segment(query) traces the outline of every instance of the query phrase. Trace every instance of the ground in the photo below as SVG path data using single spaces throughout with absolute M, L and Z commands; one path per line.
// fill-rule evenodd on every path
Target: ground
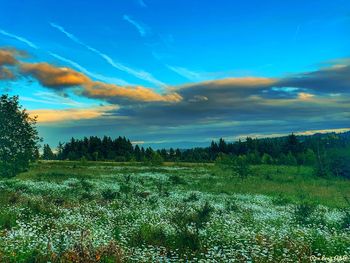
M 252 167 L 247 178 L 239 178 L 229 169 L 210 164 L 184 164 L 168 163 L 161 166 L 147 166 L 137 163 L 69 162 L 41 162 L 33 166 L 29 171 L 14 178 L 0 180 L 0 262 L 196 262 L 311 262 L 313 258 L 350 255 L 350 205 L 347 201 L 350 197 L 350 181 L 334 178 L 315 178 L 311 167 L 261 165 Z

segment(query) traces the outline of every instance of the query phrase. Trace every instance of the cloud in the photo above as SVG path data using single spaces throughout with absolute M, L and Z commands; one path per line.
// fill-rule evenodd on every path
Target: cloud
M 0 34 L 1 34 L 8 37 L 15 39 L 18 41 L 19 41 L 27 45 L 32 48 L 37 49 L 39 48 L 32 42 L 28 40 L 27 39 L 17 35 L 13 34 L 10 33 L 1 29 L 0 30 Z
M 82 94 L 87 97 L 92 98 L 96 98 L 105 100 L 112 103 L 117 99 L 122 98 L 126 98 L 132 100 L 146 102 L 178 102 L 182 100 L 182 98 L 179 94 L 175 93 L 167 94 L 159 94 L 155 92 L 151 89 L 140 86 L 132 87 L 123 87 L 112 84 L 108 84 L 100 82 L 90 82 L 85 85 L 85 88 Z
M 147 7 L 146 3 L 142 0 L 137 0 L 137 2 L 139 5 L 140 6 L 145 8 L 146 7 Z
M 65 87 L 78 86 L 88 82 L 90 79 L 83 74 L 66 67 L 58 67 L 51 65 L 47 63 L 22 63 L 20 66 L 20 71 L 25 75 L 29 75 L 37 79 L 43 86 L 50 87 Z
M 68 37 L 70 39 L 78 44 L 83 46 L 92 52 L 98 55 L 110 65 L 114 68 L 127 73 L 135 77 L 148 82 L 154 84 L 158 86 L 166 86 L 165 84 L 154 77 L 149 73 L 145 71 L 141 70 L 134 69 L 124 65 L 124 64 L 114 61 L 111 57 L 100 51 L 84 43 L 72 34 L 66 31 L 63 27 L 58 25 L 54 23 L 50 23 L 50 25 L 58 30 Z
M 17 64 L 18 62 L 17 58 L 24 58 L 28 57 L 28 53 L 24 51 L 13 48 L 3 47 L 2 49 L 0 46 L 0 66 L 6 65 L 10 65 L 11 66 Z
M 57 54 L 50 52 L 49 53 L 50 55 L 62 61 L 71 65 L 83 73 L 91 77 L 104 82 L 109 82 L 120 85 L 131 85 L 131 84 L 121 79 L 113 77 L 109 77 L 96 73 L 91 72 L 76 62 L 69 59 L 63 57 Z
M 42 109 L 32 110 L 28 111 L 30 115 L 34 116 L 38 116 L 38 124 L 49 123 L 65 122 L 81 120 L 94 119 L 104 117 L 108 117 L 108 111 L 116 110 L 119 108 L 115 105 L 110 105 L 108 106 L 103 106 L 88 108 L 83 108 L 75 109 L 77 108 L 61 109 L 57 110 L 53 109 Z
M 146 31 L 148 31 L 146 27 L 147 26 L 145 26 L 131 18 L 131 17 L 127 15 L 123 15 L 123 19 L 128 22 L 136 28 L 139 33 L 140 33 L 141 37 L 145 37 L 146 36 L 148 32 Z
M 194 81 L 198 81 L 202 79 L 202 74 L 197 72 L 192 71 L 186 68 L 182 67 L 167 65 L 165 66 L 168 68 L 179 75 L 189 80 Z
M 314 95 L 309 93 L 301 92 L 299 93 L 298 94 L 298 98 L 301 100 L 310 100 L 312 98 L 316 96 Z
M 157 93 L 151 89 L 140 86 L 132 87 L 127 87 L 110 84 L 97 81 L 92 81 L 89 77 L 70 68 L 64 67 L 58 67 L 45 63 L 22 63 L 20 66 L 20 70 L 22 74 L 31 76 L 38 80 L 43 86 L 54 89 L 62 89 L 76 87 L 81 87 L 81 89 L 76 90 L 76 93 L 89 98 L 96 98 L 115 103 L 123 99 L 144 102 L 150 102 L 154 101 L 161 102 L 177 102 L 182 99 L 181 96 L 174 92 L 170 94 L 161 94 Z
M 55 93 L 47 92 L 36 92 L 33 94 L 35 98 L 23 96 L 19 97 L 21 101 L 27 101 L 39 103 L 55 105 L 62 105 L 74 107 L 81 107 L 85 105 L 86 106 L 84 103 L 81 103 L 77 101 L 75 101 L 68 97 L 64 97 L 59 95 Z
M 285 86 L 290 87 L 295 87 L 312 90 L 316 92 L 323 93 L 333 92 L 334 93 L 338 92 L 345 93 L 350 93 L 350 64 L 345 64 L 347 60 L 343 60 L 344 64 L 325 68 L 319 70 L 298 74 L 288 77 L 283 78 L 275 85 L 281 87 Z
M 52 90 L 72 90 L 76 95 L 103 101 L 117 108 L 101 108 L 90 110 L 86 107 L 86 115 L 78 109 L 71 118 L 66 111 L 39 111 L 38 114 L 43 115 L 42 122 L 51 123 L 59 122 L 60 127 L 65 125 L 70 127 L 68 131 L 70 136 L 78 132 L 82 133 L 82 124 L 84 133 L 97 134 L 118 130 L 121 134 L 130 135 L 131 139 L 149 142 L 161 141 L 165 144 L 171 142 L 176 143 L 193 140 L 194 134 L 196 142 L 206 142 L 214 138 L 236 136 L 249 133 L 254 134 L 277 134 L 315 130 L 339 129 L 348 127 L 350 116 L 349 67 L 348 60 L 344 59 L 339 63 L 315 70 L 278 78 L 250 77 L 230 78 L 192 83 L 168 88 L 168 93 L 160 94 L 148 87 L 111 84 L 100 81 L 94 81 L 87 74 L 68 67 L 60 67 L 46 63 L 24 63 L 20 57 L 6 51 L 0 58 L 7 58 L 2 60 L 6 67 L 18 69 L 18 74 L 33 77 Z M 80 122 L 71 121 L 73 117 Z M 39 96 L 35 99 L 45 99 Z
M 15 76 L 13 72 L 7 68 L 5 67 L 0 67 L 0 80 L 11 80 L 15 79 Z
M 140 86 L 124 86 L 106 83 L 98 81 L 94 81 L 86 75 L 71 68 L 67 67 L 59 67 L 45 62 L 39 63 L 28 63 L 17 60 L 13 55 L 21 52 L 14 50 L 0 49 L 0 65 L 16 65 L 18 68 L 18 74 L 21 76 L 31 77 L 37 80 L 45 87 L 55 90 L 61 90 L 73 88 L 76 94 L 91 98 L 96 98 L 115 103 L 120 101 L 155 102 L 177 102 L 183 98 L 175 92 L 160 94 L 152 90 L 152 89 Z M 12 77 L 11 72 L 0 66 L 0 78 L 3 79 Z
M 21 51 L 11 48 L 0 48 L 0 80 L 12 80 L 16 78 L 13 68 L 15 66 L 19 63 L 17 59 L 17 57 L 23 57 L 27 56 L 26 52 Z

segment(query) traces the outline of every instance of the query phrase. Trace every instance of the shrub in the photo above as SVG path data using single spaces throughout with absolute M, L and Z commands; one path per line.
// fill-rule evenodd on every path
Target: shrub
M 278 205 L 281 206 L 289 204 L 291 202 L 290 198 L 287 197 L 281 193 L 280 192 L 277 196 L 273 197 L 272 202 L 274 205 Z
M 316 209 L 316 207 L 314 204 L 304 201 L 303 202 L 297 205 L 296 205 L 294 213 L 295 221 L 300 224 L 304 224 L 303 225 L 312 223 L 311 215 L 313 214 Z
M 112 189 L 108 188 L 108 189 L 103 190 L 101 194 L 104 199 L 107 200 L 112 200 L 116 198 L 118 193 Z
M 169 178 L 170 181 L 175 185 L 185 184 L 185 180 L 181 177 L 178 175 L 171 175 Z
M 151 245 L 162 246 L 166 245 L 167 241 L 167 235 L 166 235 L 164 230 L 160 226 L 156 226 L 149 224 L 143 224 L 131 237 L 130 241 L 132 246 L 138 246 L 144 244 Z
M 147 163 L 150 165 L 155 166 L 162 165 L 163 161 L 163 159 L 159 153 L 157 152 L 152 152 L 151 156 L 148 161 Z
M 350 179 L 350 157 L 348 151 L 343 151 L 337 150 L 330 153 L 329 158 L 329 169 L 331 173 L 335 176 Z
M 0 230 L 8 229 L 6 230 L 8 230 L 17 225 L 16 221 L 17 217 L 15 213 L 8 211 L 4 211 L 0 213 Z
M 185 250 L 189 249 L 193 251 L 197 251 L 200 247 L 200 242 L 199 231 L 205 228 L 206 224 L 210 219 L 213 209 L 207 201 L 203 206 L 193 209 L 194 211 L 190 212 L 188 206 L 180 206 L 174 214 L 172 215 L 171 222 L 177 233 L 175 243 L 176 241 L 176 247 L 180 248 L 181 250 Z

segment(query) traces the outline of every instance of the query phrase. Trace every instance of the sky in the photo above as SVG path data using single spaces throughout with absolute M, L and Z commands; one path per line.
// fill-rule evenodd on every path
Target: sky
M 43 140 L 54 148 L 61 141 L 66 141 L 73 137 L 93 136 L 125 136 L 135 143 L 146 146 L 183 148 L 208 145 L 210 141 L 221 137 L 231 141 L 248 136 L 256 137 L 277 136 L 291 133 L 306 134 L 317 132 L 350 130 L 350 2 L 346 0 L 305 0 L 267 1 L 253 0 L 240 1 L 228 0 L 209 1 L 185 0 L 106 0 L 94 1 L 13 0 L 1 1 L 0 16 L 0 94 L 19 95 L 20 101 L 32 116 L 38 116 L 38 129 Z

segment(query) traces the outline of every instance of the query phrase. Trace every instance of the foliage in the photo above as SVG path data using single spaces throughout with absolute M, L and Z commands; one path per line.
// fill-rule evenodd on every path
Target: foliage
M 10 97 L 7 95 L 2 95 L 0 99 L 0 176 L 12 177 L 28 169 L 30 162 L 34 161 L 38 156 L 38 145 L 39 139 L 37 131 L 35 127 L 36 122 L 36 118 L 30 117 L 26 110 L 19 105 L 18 96 Z
M 333 150 L 329 155 L 329 169 L 331 173 L 335 176 L 350 179 L 350 149 L 347 149 L 342 151 L 340 150 Z
M 304 224 L 312 223 L 311 216 L 316 209 L 315 205 L 309 202 L 307 202 L 303 201 L 295 207 L 295 219 L 297 223 Z
M 310 256 L 319 254 L 327 257 L 346 254 L 350 245 L 348 206 L 343 196 L 348 196 L 350 181 L 335 177 L 317 178 L 312 175 L 312 168 L 304 166 L 254 165 L 250 167 L 251 172 L 245 180 L 228 180 L 225 173 L 212 174 L 212 170 L 219 167 L 206 164 L 165 164 L 161 166 L 150 166 L 134 163 L 88 162 L 82 166 L 80 161 L 73 162 L 53 161 L 36 163 L 31 170 L 14 178 L 0 180 L 0 262 L 233 262 L 309 262 Z M 186 184 L 175 183 L 178 177 L 184 180 Z M 271 175 L 269 181 L 265 177 L 266 173 Z M 166 187 L 172 190 L 164 194 Z
M 50 147 L 48 144 L 44 144 L 43 148 L 43 152 L 42 159 L 47 160 L 54 160 L 55 158 L 55 156 Z
M 227 155 L 220 153 L 217 157 L 215 161 L 215 165 L 222 169 L 222 170 L 231 171 L 233 175 L 235 175 L 241 178 L 242 179 L 244 179 L 249 175 L 250 171 L 250 166 L 247 159 L 249 159 L 245 156 L 238 156 L 236 157 Z

